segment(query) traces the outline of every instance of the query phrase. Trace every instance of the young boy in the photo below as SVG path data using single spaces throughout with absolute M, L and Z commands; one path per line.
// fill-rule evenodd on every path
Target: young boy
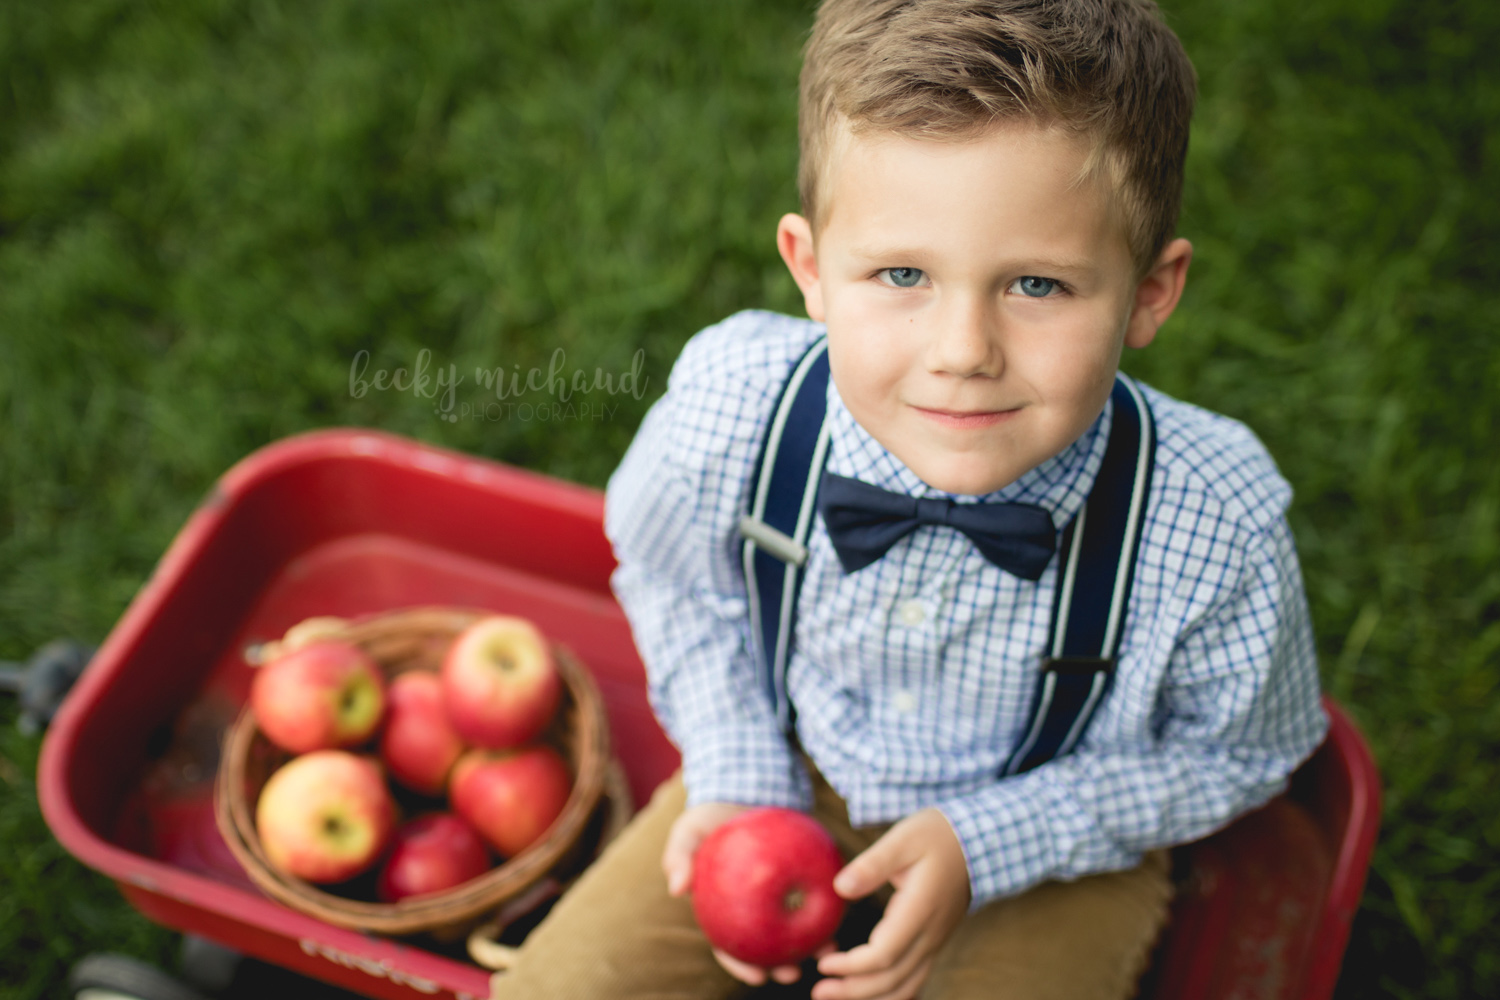
M 1295 552 L 1284 517 L 1291 491 L 1244 426 L 1140 387 L 1157 435 L 1112 681 L 1066 752 L 1022 771 L 1006 766 L 1028 737 L 1064 566 L 1059 549 L 1095 486 L 1121 406 L 1112 397 L 1122 347 L 1147 347 L 1181 295 L 1193 248 L 1174 233 L 1195 83 L 1191 64 L 1148 0 L 826 0 L 807 48 L 801 96 L 801 214 L 783 217 L 776 237 L 812 322 L 751 311 L 702 332 L 686 348 L 609 488 L 607 528 L 621 563 L 614 581 L 648 671 L 654 709 L 683 754 L 683 767 L 528 940 L 516 969 L 496 977 L 497 997 L 722 997 L 799 968 L 757 969 L 712 950 L 695 925 L 688 898 L 695 848 L 714 827 L 751 805 L 808 808 L 834 832 L 850 861 L 835 883 L 846 899 L 889 894 L 867 943 L 819 956 L 813 998 L 1129 997 L 1165 919 L 1171 891 L 1164 848 L 1203 836 L 1272 796 L 1324 735 L 1314 651 Z M 829 369 L 825 495 L 890 493 L 920 516 L 873 551 L 854 534 L 831 539 L 828 496 L 807 538 L 781 717 L 770 693 L 741 553 L 755 467 L 791 369 L 826 332 Z M 1004 503 L 1029 530 L 1026 559 L 997 558 L 942 517 Z

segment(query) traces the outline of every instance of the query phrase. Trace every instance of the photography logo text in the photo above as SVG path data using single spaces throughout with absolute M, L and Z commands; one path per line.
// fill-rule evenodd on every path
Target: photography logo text
M 644 350 L 636 350 L 628 370 L 608 372 L 601 368 L 568 367 L 565 350 L 556 348 L 546 368 L 534 367 L 524 370 L 518 365 L 474 368 L 471 388 L 461 396 L 460 387 L 469 382 L 456 363 L 434 363 L 431 350 L 420 349 L 412 367 L 372 368 L 370 351 L 362 350 L 355 355 L 349 371 L 349 389 L 352 399 L 364 398 L 369 391 L 407 393 L 434 403 L 434 413 L 446 422 L 457 423 L 462 420 L 542 422 L 596 421 L 613 419 L 619 408 L 615 398 L 624 394 L 639 401 L 645 394 L 649 378 L 643 375 Z

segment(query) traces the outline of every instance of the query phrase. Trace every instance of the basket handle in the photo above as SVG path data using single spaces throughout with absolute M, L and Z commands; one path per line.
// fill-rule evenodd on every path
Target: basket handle
M 471 960 L 492 971 L 504 971 L 512 966 L 518 952 L 517 948 L 499 943 L 499 939 L 509 925 L 560 894 L 563 887 L 556 879 L 548 877 L 543 879 L 501 908 L 494 917 L 474 929 L 467 938 L 467 949 Z

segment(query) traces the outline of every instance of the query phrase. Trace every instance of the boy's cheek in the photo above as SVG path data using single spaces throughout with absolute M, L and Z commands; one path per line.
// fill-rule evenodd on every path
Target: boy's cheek
M 879 295 L 853 293 L 827 302 L 828 308 L 825 320 L 828 326 L 831 362 L 837 367 L 842 359 L 846 370 L 855 362 L 863 368 L 879 367 L 890 371 L 909 362 L 914 349 L 924 335 L 925 326 L 918 312 L 912 308 L 897 308 L 879 301 Z
M 901 395 L 902 366 L 894 362 L 897 350 L 880 338 L 862 333 L 856 336 L 844 338 L 830 338 L 830 375 L 843 402 L 858 422 L 870 429 L 869 420 L 892 412 Z

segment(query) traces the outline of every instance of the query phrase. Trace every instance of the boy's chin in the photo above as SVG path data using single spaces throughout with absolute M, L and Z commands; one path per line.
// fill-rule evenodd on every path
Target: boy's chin
M 915 475 L 931 488 L 950 494 L 968 496 L 981 496 L 1000 490 L 1018 479 L 1025 470 L 1013 471 L 971 456 L 946 460 L 932 460 L 931 456 L 924 456 L 915 461 L 906 463 Z

